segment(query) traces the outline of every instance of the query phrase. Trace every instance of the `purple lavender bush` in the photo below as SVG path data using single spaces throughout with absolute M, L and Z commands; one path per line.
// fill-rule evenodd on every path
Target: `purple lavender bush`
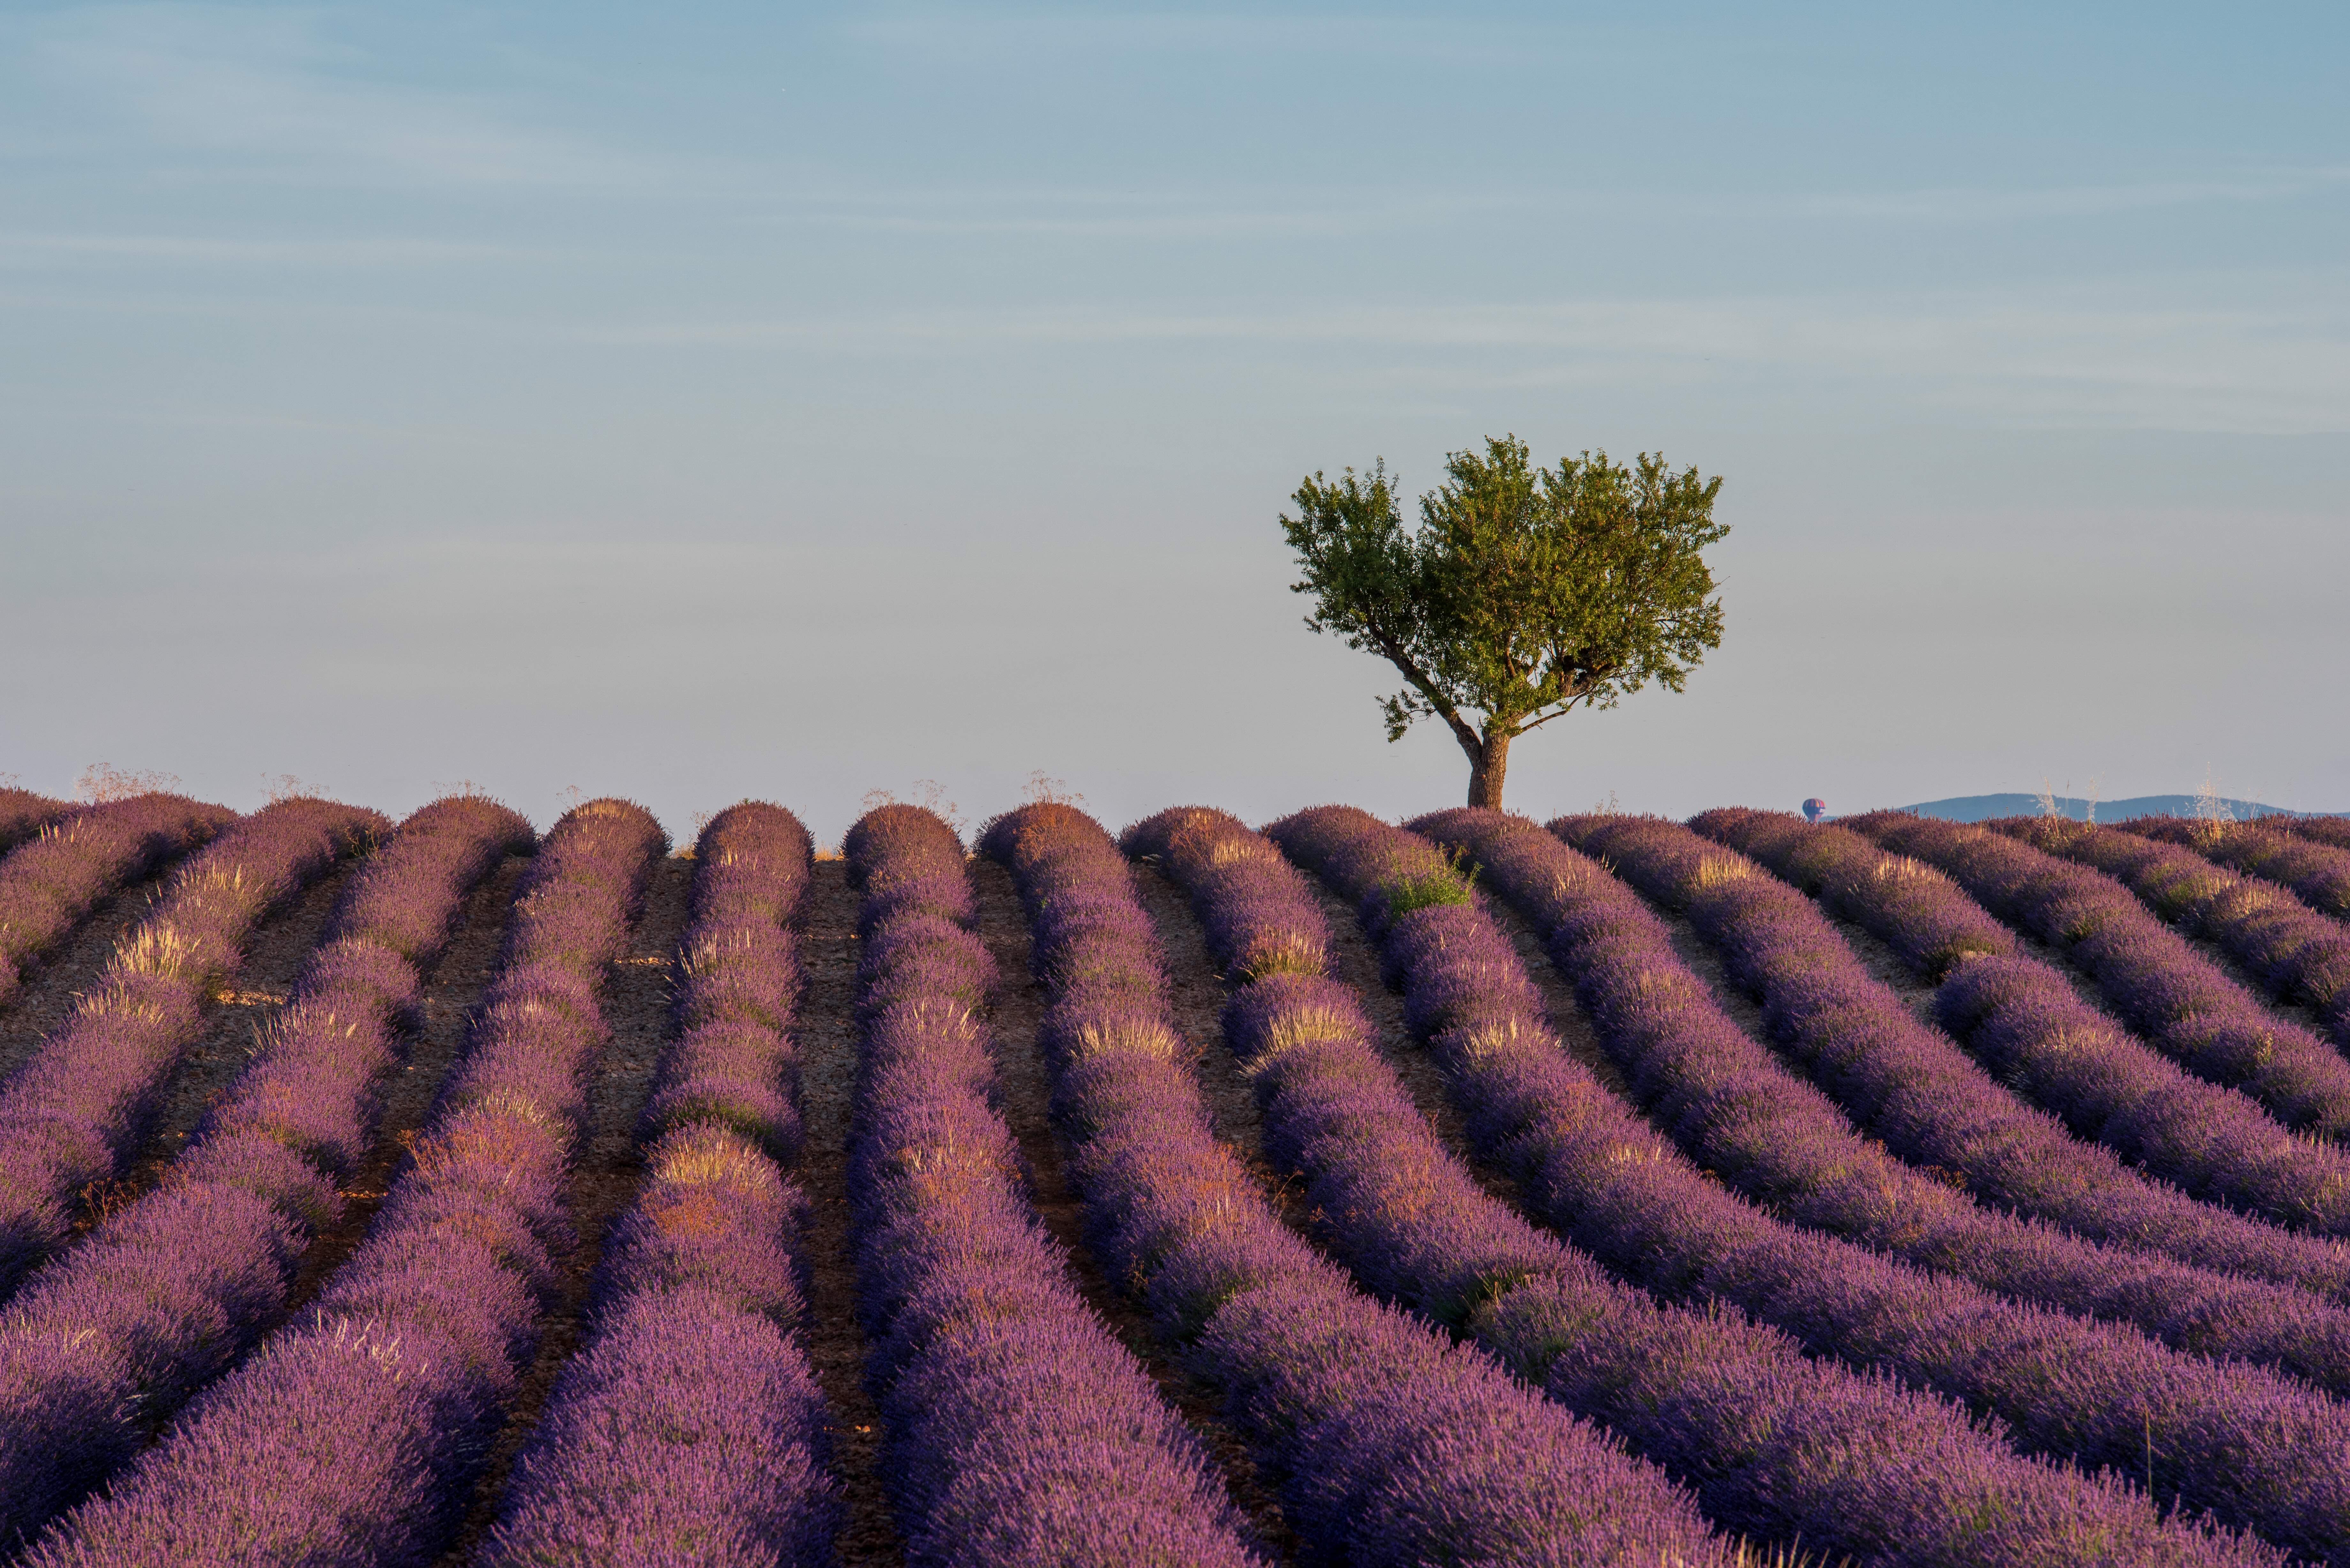
M 2262 831 L 2282 834 L 2293 838 L 2350 850 L 2350 817 L 2331 815 L 2293 818 L 2275 816 L 2258 818 L 2253 826 Z
M 0 853 L 4 853 L 38 834 L 44 828 L 72 814 L 76 808 L 72 804 L 14 787 L 0 788 Z
M 2350 823 L 2339 818 L 2257 818 L 2244 823 L 2219 823 L 2176 817 L 2145 817 L 2116 825 L 2121 831 L 2193 849 L 2213 862 L 2287 888 L 2311 907 L 2338 919 L 2350 919 Z
M 2211 1561 L 2264 1555 L 2242 1543 L 2168 1525 L 2127 1486 L 2018 1455 L 1949 1402 L 1804 1355 L 1790 1337 L 1728 1311 L 1659 1308 L 1648 1294 L 1607 1279 L 1586 1255 L 1531 1227 L 1482 1189 L 1442 1147 L 1382 1058 L 1353 993 L 1300 966 L 1249 978 L 1253 953 L 1320 953 L 1329 939 L 1313 893 L 1268 841 L 1220 811 L 1177 807 L 1127 830 L 1125 847 L 1157 860 L 1191 896 L 1219 961 L 1236 984 L 1225 1030 L 1263 1106 L 1267 1152 L 1300 1177 L 1319 1232 L 1367 1285 L 1439 1321 L 1463 1324 L 1482 1345 L 1558 1400 L 1614 1429 L 1695 1490 L 1705 1512 L 1725 1527 L 1886 1564 Z M 1985 1495 L 2010 1501 L 1995 1516 L 1977 1506 Z M 1417 993 L 1437 976 L 1424 965 L 1413 972 Z M 1456 988 L 1455 1007 L 1474 1006 L 1466 988 Z
M 22 966 L 54 944 L 87 917 L 99 901 L 211 839 L 237 815 L 229 809 L 169 794 L 146 794 L 109 804 L 73 809 L 41 825 L 0 862 L 0 1003 L 13 996 L 20 985 Z
M 1677 824 L 1645 818 L 1561 819 L 1552 829 L 1608 861 L 1618 876 L 1663 906 L 1681 911 L 1721 956 L 1731 981 L 1760 1001 L 1768 1034 L 1834 1099 L 1833 1106 L 1796 1093 L 1783 1101 L 1791 1131 L 1817 1117 L 1816 1138 L 1850 1137 L 1838 1108 L 1910 1165 L 1951 1172 L 1980 1202 L 2044 1220 L 2097 1241 L 2163 1252 L 2201 1268 L 2229 1271 L 2334 1294 L 2350 1286 L 2350 1248 L 2205 1203 L 2128 1168 L 2111 1150 L 2073 1138 L 2057 1118 L 2016 1098 L 1939 1032 L 1918 1021 L 1891 990 L 1875 978 L 1811 901 L 1742 855 Z M 1778 1069 L 1777 1059 L 1755 1044 L 1747 1061 L 1757 1075 Z
M 98 989 L 86 995 L 0 1094 L 0 1294 L 5 1294 L 68 1233 L 80 1192 L 112 1175 L 144 1132 L 168 1074 L 196 1033 L 215 988 L 236 969 L 245 936 L 269 909 L 390 828 L 374 811 L 298 797 L 277 803 L 231 826 L 176 873 L 152 914 L 119 943 Z
M 883 1472 L 913 1564 L 1262 1563 L 1200 1442 L 1163 1400 L 1148 1373 L 1088 1310 L 1030 1203 L 1013 1132 L 987 1101 L 994 1069 L 979 1009 L 996 981 L 993 957 L 964 923 L 976 909 L 961 844 L 941 820 L 917 807 L 888 805 L 859 819 L 845 844 L 853 880 L 865 891 L 858 987 L 863 1037 L 849 1158 L 861 1317 L 873 1347 L 868 1373 L 888 1428 Z
M 2177 1183 L 2192 1196 L 2289 1226 L 2340 1236 L 2350 1230 L 2350 1160 L 2331 1145 L 2293 1136 L 2241 1092 L 2208 1084 L 2145 1045 L 2078 998 L 2061 971 L 2020 951 L 2007 930 L 1941 873 L 1835 826 L 1814 826 L 1791 815 L 1728 807 L 1692 819 L 1699 833 L 1750 856 L 1886 942 L 1923 979 L 1939 982 L 1936 1015 L 1992 1073 L 2062 1118 L 2075 1136 L 2099 1140 L 2150 1173 Z
M 1649 993 L 1627 994 L 1619 1028 L 1602 1035 L 1643 1107 L 1722 1179 L 1803 1222 L 2057 1309 L 2128 1321 L 2175 1347 L 2275 1365 L 2335 1392 L 2350 1392 L 2350 1314 L 2318 1293 L 2192 1265 L 2145 1250 L 2106 1245 L 1978 1203 L 1844 1127 L 1825 1096 L 1794 1079 L 1726 1015 L 1670 950 L 1670 939 L 1635 892 L 1571 849 L 1543 874 L 1584 876 L 1582 888 L 1520 887 L 1511 897 L 1549 935 L 1553 956 L 1586 990 L 1582 965 L 1669 962 L 1673 994 L 1652 980 Z
M 2306 1004 L 2321 1015 L 2335 1044 L 2350 1046 L 2350 925 L 2318 909 L 2338 915 L 2350 906 L 2350 853 L 2277 835 L 2216 825 L 2180 842 L 2152 825 L 2133 831 L 2066 823 L 2070 832 L 2054 831 L 2032 818 L 1995 825 L 1999 831 L 2042 850 L 2108 874 L 2127 887 L 2159 918 L 2210 940 L 2242 963 L 2273 997 Z
M 2243 1090 L 2290 1128 L 2338 1141 L 2350 1134 L 2350 1063 L 2317 1035 L 2272 1013 L 2147 910 L 2115 878 L 1984 827 L 1880 812 L 1843 823 L 1888 849 L 1925 861 L 1948 874 L 1990 911 L 2059 949 L 2093 979 L 2121 1021 L 2149 1044 L 2208 1081 Z
M 484 1563 L 688 1562 L 713 1565 L 829 1565 L 838 1513 L 837 1489 L 825 1469 L 825 1404 L 795 1329 L 805 1311 L 794 1252 L 806 1200 L 758 1147 L 723 1126 L 687 1121 L 653 1147 L 646 1189 L 608 1241 L 596 1283 L 590 1338 L 562 1375 L 509 1482 Z
M 1070 1173 L 1085 1201 L 1090 1242 L 1111 1278 L 1133 1282 L 1163 1335 L 1225 1391 L 1228 1414 L 1280 1487 L 1284 1511 L 1314 1563 L 1736 1563 L 1743 1552 L 1711 1534 L 1688 1493 L 1606 1435 L 1513 1378 L 1483 1350 L 1453 1342 L 1416 1315 L 1370 1301 L 1274 1213 L 1253 1178 L 1215 1137 L 1168 1009 L 1156 936 L 1117 846 L 1090 818 L 1066 805 L 1034 805 L 994 821 L 982 848 L 1010 868 L 1031 913 L 1035 966 L 1053 999 L 1041 1038 L 1055 1083 L 1055 1116 L 1072 1152 Z M 1506 1235 L 1483 1261 L 1509 1268 Z M 1280 944 L 1233 948 L 1266 959 Z
M 2200 1510 L 2321 1557 L 2344 1550 L 2350 1478 L 2315 1474 L 2271 1445 L 2278 1419 L 2322 1449 L 2350 1412 L 2287 1376 L 2164 1349 L 2131 1328 L 2007 1301 L 1965 1280 L 1915 1268 L 1998 1258 L 2028 1282 L 2032 1243 L 2043 1239 L 2085 1250 L 2126 1280 L 2135 1259 L 1973 1209 L 1943 1189 L 1950 1211 L 1885 1202 L 1908 1195 L 1865 1166 L 1845 1196 L 1887 1222 L 1866 1239 L 1895 1257 L 1816 1234 L 1819 1203 L 1761 1212 L 1676 1152 L 1561 1050 L 1511 944 L 1475 904 L 1431 901 L 1418 888 L 1453 868 L 1440 850 L 1347 808 L 1323 808 L 1274 826 L 1276 842 L 1357 897 L 1409 994 L 1443 973 L 1484 974 L 1492 984 L 1430 983 L 1431 994 L 1458 996 L 1417 1024 L 1457 1086 L 1472 1139 L 1513 1176 L 1534 1214 L 1619 1273 L 1668 1299 L 1734 1305 L 1794 1335 L 1805 1348 L 1947 1395 L 2002 1421 L 2020 1447 L 2145 1480 L 2158 1500 Z M 1744 1039 L 1673 952 L 1668 933 L 1628 888 L 1533 825 L 1495 812 L 1451 811 L 1418 820 L 1418 828 L 1473 858 L 1479 877 L 1529 913 L 1590 1011 L 1602 1044 L 1637 1081 L 1651 1058 L 1677 1052 L 1736 1095 L 1742 1075 L 1707 1066 L 1709 1045 Z M 2251 1285 L 2321 1320 L 2332 1311 L 2304 1293 Z
M 742 803 L 713 817 L 699 839 L 676 1010 L 681 1032 L 663 1054 L 644 1125 L 654 1143 L 645 1189 L 607 1239 L 593 1289 L 586 1348 L 565 1368 L 506 1487 L 484 1563 L 683 1563 L 738 1568 L 830 1565 L 839 1513 L 837 1489 L 826 1471 L 825 1404 L 797 1333 L 805 1310 L 796 1251 L 807 1200 L 767 1151 L 795 1155 L 799 1125 L 790 1023 L 799 984 L 787 925 L 807 884 L 812 846 L 795 816 L 766 803 Z
M 642 1122 L 646 1137 L 691 1122 L 726 1126 L 765 1147 L 774 1160 L 786 1166 L 797 1158 L 803 1131 L 797 1099 L 797 1058 L 788 1028 L 802 981 L 788 923 L 806 892 L 814 850 L 806 830 L 790 812 L 764 803 L 746 802 L 723 812 L 707 826 L 697 846 L 691 918 L 683 946 L 676 1012 L 680 1034 L 662 1057 Z
M 372 1140 L 377 1111 L 370 1086 L 399 1054 L 393 1018 L 414 994 L 418 970 L 442 943 L 463 897 L 506 854 L 531 845 L 529 825 L 504 807 L 479 798 L 455 796 L 414 813 L 346 888 L 325 934 L 261 1047 L 157 1189 L 97 1227 L 88 1241 L 36 1273 L 0 1319 L 0 1542 L 20 1542 L 129 1457 L 150 1431 L 246 1349 L 283 1306 L 292 1267 L 312 1234 L 341 1218 L 340 1189 Z
M 193 1401 L 168 1433 L 99 1495 L 57 1521 L 24 1561 L 40 1565 L 304 1563 L 327 1568 L 427 1563 L 443 1548 L 534 1345 L 558 1249 L 568 1238 L 563 1175 L 585 1111 L 585 1075 L 605 1037 L 595 990 L 603 968 L 619 954 L 664 835 L 650 815 L 630 803 L 598 799 L 573 809 L 550 831 L 519 886 L 496 976 L 473 1026 L 470 1046 L 360 1247 L 296 1320 Z

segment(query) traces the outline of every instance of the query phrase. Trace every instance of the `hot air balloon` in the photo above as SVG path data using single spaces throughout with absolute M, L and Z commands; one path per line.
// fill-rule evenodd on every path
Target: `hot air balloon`
M 1804 815 L 1808 821 L 1816 824 L 1825 818 L 1827 811 L 1826 803 L 1821 798 L 1814 797 L 1804 801 L 1801 808 Z

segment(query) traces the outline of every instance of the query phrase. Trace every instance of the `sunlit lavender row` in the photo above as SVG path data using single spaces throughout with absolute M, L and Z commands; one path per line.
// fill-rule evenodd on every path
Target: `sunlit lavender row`
M 409 817 L 350 882 L 284 1011 L 173 1168 L 172 1180 L 110 1216 L 80 1245 L 36 1275 L 0 1321 L 0 1428 L 12 1435 L 0 1450 L 0 1540 L 23 1539 L 132 1454 L 148 1429 L 245 1352 L 281 1311 L 304 1248 L 344 1216 L 344 1188 L 372 1143 L 377 1108 L 372 1088 L 401 1054 L 399 1016 L 414 1003 L 421 970 L 446 938 L 463 898 L 506 854 L 528 850 L 534 836 L 521 817 L 488 801 L 459 797 L 432 804 Z
M 1168 1010 L 1158 940 L 1116 843 L 1090 818 L 1066 805 L 1038 805 L 996 820 L 981 846 L 1011 867 L 1033 918 L 1037 971 L 1055 1001 L 1041 1034 L 1065 1127 L 1073 1136 L 1092 1220 L 1120 1272 L 1140 1279 L 1163 1334 L 1191 1345 L 1250 1428 L 1305 1545 L 1320 1558 L 1362 1563 L 1648 1562 L 1731 1563 L 1742 1553 L 1710 1532 L 1688 1495 L 1607 1436 L 1547 1402 L 1433 1323 L 1370 1301 L 1281 1220 L 1218 1146 Z
M 0 1002 L 13 994 L 22 982 L 24 967 L 57 943 L 103 899 L 205 842 L 236 817 L 229 809 L 165 794 L 148 794 L 109 804 L 50 811 L 18 810 L 3 825 L 17 831 L 0 834 L 0 847 L 16 846 L 0 866 Z
M 548 833 L 520 888 L 496 979 L 474 1023 L 470 1049 L 361 1245 L 306 1310 L 206 1393 L 110 1490 L 65 1518 L 27 1559 L 41 1564 L 401 1563 L 426 1559 L 445 1542 L 535 1341 L 557 1251 L 567 1238 L 564 1175 L 583 1110 L 584 1079 L 606 1034 L 595 994 L 601 970 L 620 953 L 662 833 L 647 813 L 624 803 L 598 800 L 574 809 Z
M 245 817 L 160 794 L 84 807 L 0 794 L 0 893 L 30 1002 L 96 981 L 0 1080 L 0 1194 L 27 1216 L 0 1329 L 0 1547 L 31 1563 L 2350 1563 L 2350 1173 L 2322 1108 L 2332 1045 L 2279 1009 L 2332 997 L 2331 845 L 2262 825 L 1957 828 L 1886 815 L 1828 826 L 1763 812 L 1531 821 L 1470 808 L 1394 825 L 1335 805 L 1266 825 L 1179 807 L 1112 835 L 1065 803 L 993 818 L 969 846 L 930 811 L 885 805 L 821 857 L 791 812 L 753 801 L 717 815 L 680 862 L 639 807 L 590 801 L 546 835 L 477 795 L 438 801 L 396 826 L 362 809 L 291 799 Z M 236 992 L 238 968 L 315 927 L 276 998 Z M 622 958 L 668 977 L 660 1016 L 610 1012 Z M 214 1089 L 187 1065 L 198 1040 L 237 1063 Z M 440 967 L 466 929 L 484 979 Z M 879 1440 L 842 1440 L 861 1399 Z M 194 1130 L 158 1142 L 167 1104 Z
M 238 968 L 245 938 L 265 911 L 309 884 L 391 825 L 373 811 L 295 797 L 234 823 L 174 873 L 153 911 L 119 941 L 97 985 L 79 998 L 70 1017 L 0 1091 L 0 1295 L 68 1234 L 79 1194 L 114 1175 L 156 1108 L 157 1092 L 182 1050 L 192 1041 L 214 989 Z M 58 838 L 43 842 L 64 843 L 75 837 L 71 822 Z

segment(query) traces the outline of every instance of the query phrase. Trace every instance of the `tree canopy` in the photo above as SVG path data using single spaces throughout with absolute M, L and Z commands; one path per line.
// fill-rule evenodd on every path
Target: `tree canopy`
M 1579 706 L 1607 709 L 1652 680 L 1674 691 L 1721 638 L 1723 613 L 1701 551 L 1728 534 L 1711 514 L 1722 481 L 1669 470 L 1661 454 L 1640 453 L 1629 468 L 1592 452 L 1546 469 L 1531 462 L 1528 446 L 1512 434 L 1448 458 L 1445 483 L 1419 499 L 1419 527 L 1407 532 L 1383 460 L 1365 476 L 1349 468 L 1335 482 L 1316 472 L 1294 494 L 1299 516 L 1280 519 L 1304 575 L 1292 589 L 1315 597 L 1306 626 L 1388 659 L 1405 685 L 1381 701 L 1391 742 L 1424 716 L 1442 720 L 1471 762 L 1470 805 L 1500 805 L 1510 740 Z

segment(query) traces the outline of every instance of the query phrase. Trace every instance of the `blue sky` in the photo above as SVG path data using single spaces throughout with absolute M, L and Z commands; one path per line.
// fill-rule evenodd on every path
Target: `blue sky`
M 677 828 L 744 794 L 779 798 L 835 834 L 867 791 L 937 778 L 971 817 L 1008 805 L 1040 768 L 1116 819 L 1195 798 L 1258 816 L 1326 798 L 1402 811 L 1457 798 L 1466 768 L 1442 734 L 1381 741 L 1383 665 L 1303 631 L 1274 517 L 1304 472 L 1385 459 L 1419 490 L 1451 450 L 1515 431 L 1541 454 L 1648 449 L 1721 475 L 1728 637 L 1687 690 L 1561 721 L 1521 744 L 1510 786 L 1520 809 L 1882 803 L 2096 780 L 2106 797 L 2192 788 L 2348 810 L 2350 584 L 2350 16 L 2337 6 L 1030 8 L 15 5 L 0 16 L 0 770 L 58 792 L 90 761 L 162 770 L 239 805 L 278 773 L 393 809 L 472 778 L 544 820 L 570 787 L 635 794 Z

